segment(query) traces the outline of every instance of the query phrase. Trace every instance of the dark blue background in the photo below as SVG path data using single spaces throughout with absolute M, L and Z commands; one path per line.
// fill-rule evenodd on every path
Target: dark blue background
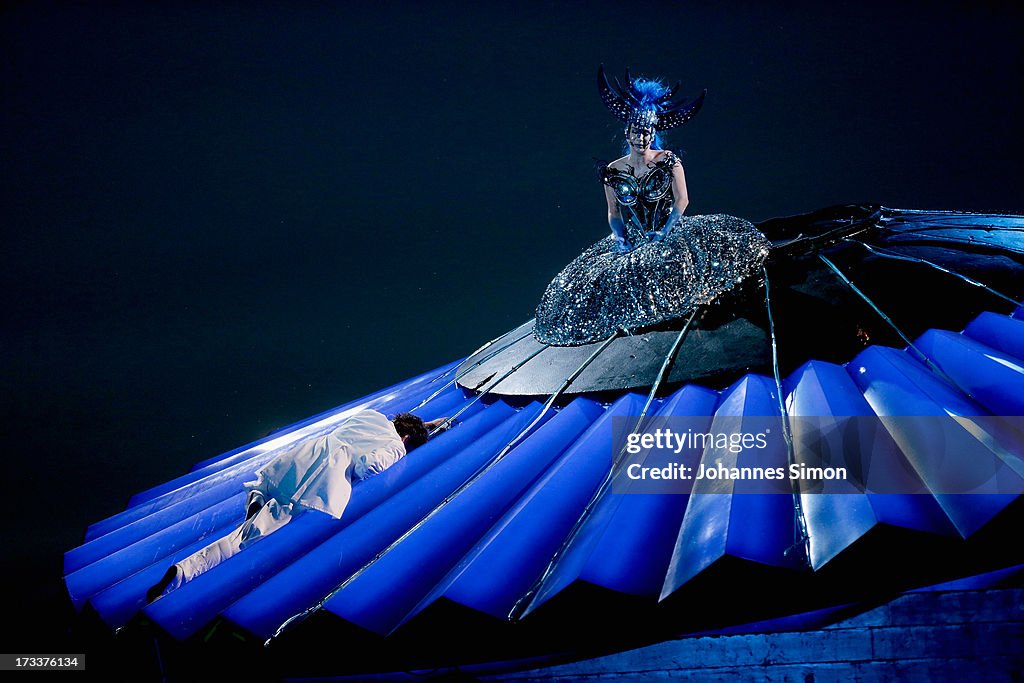
M 5 614 L 23 626 L 4 650 L 57 648 L 66 627 L 60 553 L 78 544 L 86 525 L 121 510 L 129 495 L 184 473 L 191 464 L 319 411 L 449 361 L 530 317 L 545 283 L 577 252 L 606 233 L 603 195 L 594 178 L 592 159 L 618 156 L 621 130 L 595 95 L 595 66 L 681 80 L 687 93 L 710 89 L 704 112 L 668 140 L 684 150 L 693 213 L 727 212 L 756 220 L 840 203 L 875 202 L 897 207 L 1022 212 L 1022 16 L 1012 3 L 727 3 L 516 3 L 484 7 L 463 3 L 275 3 L 52 4 L 36 2 L 10 5 L 0 13 L 0 133 L 3 317 L 0 345 L 6 512 L 2 517 Z

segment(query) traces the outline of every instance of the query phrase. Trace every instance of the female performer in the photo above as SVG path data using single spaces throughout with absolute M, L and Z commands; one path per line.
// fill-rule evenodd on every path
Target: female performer
M 549 284 L 538 307 L 534 334 L 542 343 L 570 346 L 602 341 L 620 330 L 630 331 L 678 318 L 709 302 L 761 268 L 771 243 L 748 221 L 725 215 L 683 216 L 688 200 L 684 171 L 676 154 L 660 148 L 658 133 L 686 123 L 701 109 L 706 91 L 690 103 L 673 102 L 679 85 L 670 90 L 657 81 L 626 78 L 627 87 L 612 86 L 599 66 L 598 85 L 603 102 L 623 124 L 630 153 L 604 167 L 601 174 L 608 206 L 608 221 L 612 234 L 584 251 Z

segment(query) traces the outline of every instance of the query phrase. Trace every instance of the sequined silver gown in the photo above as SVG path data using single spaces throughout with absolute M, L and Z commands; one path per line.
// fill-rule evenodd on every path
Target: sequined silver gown
M 573 346 L 605 340 L 620 328 L 627 330 L 650 326 L 687 315 L 696 307 L 709 302 L 759 270 L 768 253 L 770 243 L 749 221 L 726 215 L 683 216 L 672 226 L 664 226 L 673 205 L 671 182 L 676 156 L 669 151 L 644 174 L 605 168 L 601 180 L 614 191 L 630 244 L 639 246 L 625 254 L 618 253 L 613 235 L 596 242 L 563 269 L 547 287 L 537 308 L 534 335 L 539 341 L 558 346 Z M 646 233 L 665 228 L 668 234 L 662 241 L 651 241 Z

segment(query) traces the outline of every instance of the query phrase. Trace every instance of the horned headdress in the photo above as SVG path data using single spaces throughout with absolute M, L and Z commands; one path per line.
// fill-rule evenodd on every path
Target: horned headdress
M 674 102 L 680 87 L 680 82 L 670 89 L 659 88 L 657 92 L 653 92 L 648 88 L 637 88 L 638 81 L 632 80 L 628 67 L 625 72 L 625 86 L 613 77 L 614 85 L 607 80 L 602 64 L 598 70 L 598 88 L 602 100 L 615 117 L 628 126 L 635 125 L 653 129 L 660 132 L 679 126 L 687 122 L 699 112 L 707 92 L 706 88 L 695 100 Z

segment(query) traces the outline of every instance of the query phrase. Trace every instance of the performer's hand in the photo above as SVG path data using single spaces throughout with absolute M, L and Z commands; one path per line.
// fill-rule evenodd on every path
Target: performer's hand
M 632 251 L 632 247 L 625 238 L 614 237 L 616 243 L 614 248 L 616 252 L 620 254 L 624 254 Z
M 655 242 L 660 242 L 664 240 L 668 233 L 667 229 L 660 230 L 654 231 L 647 233 L 649 240 Z
M 443 417 L 424 423 L 425 428 L 427 429 L 428 433 L 432 433 L 434 430 L 443 425 L 448 418 L 446 417 Z M 443 431 L 450 429 L 452 425 L 450 423 L 444 427 Z

